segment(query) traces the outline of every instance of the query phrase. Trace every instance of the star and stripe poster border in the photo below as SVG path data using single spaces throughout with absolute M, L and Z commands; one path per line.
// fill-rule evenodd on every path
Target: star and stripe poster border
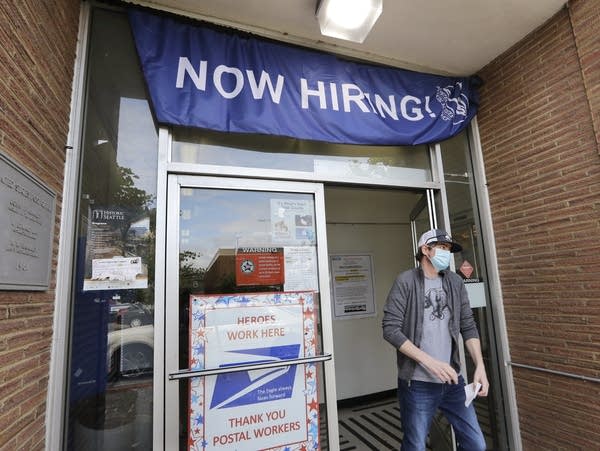
M 188 451 L 252 449 L 267 449 L 277 451 L 304 451 L 320 449 L 319 422 L 319 410 L 316 363 L 274 368 L 264 371 L 242 371 L 220 375 L 194 378 L 190 380 L 188 404 Z M 263 293 L 220 295 L 190 295 L 190 308 L 189 367 L 193 370 L 227 366 L 231 364 L 254 363 L 316 356 L 317 349 L 315 292 L 274 292 Z M 228 349 L 223 341 L 238 337 L 247 338 L 243 345 Z M 258 349 L 257 343 L 268 345 Z M 249 356 L 254 356 L 256 360 L 248 361 Z

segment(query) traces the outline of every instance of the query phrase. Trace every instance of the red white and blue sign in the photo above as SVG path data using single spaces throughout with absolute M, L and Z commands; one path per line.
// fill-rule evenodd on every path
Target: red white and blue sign
M 264 134 L 337 143 L 372 145 L 412 145 L 442 141 L 458 133 L 465 128 L 476 113 L 478 103 L 477 86 L 481 83 L 478 77 L 447 77 L 343 60 L 334 55 L 257 38 L 252 36 L 181 20 L 171 16 L 151 14 L 145 11 L 132 9 L 128 14 L 156 117 L 160 123 L 232 132 Z
M 212 450 L 267 449 L 279 451 L 295 451 L 320 448 L 319 437 L 319 405 L 317 395 L 317 369 L 315 364 L 302 364 L 233 372 L 191 379 L 189 397 L 189 427 L 188 450 Z M 316 323 L 313 292 L 279 292 L 236 295 L 190 295 L 190 369 L 223 368 L 246 364 L 273 363 L 316 355 Z

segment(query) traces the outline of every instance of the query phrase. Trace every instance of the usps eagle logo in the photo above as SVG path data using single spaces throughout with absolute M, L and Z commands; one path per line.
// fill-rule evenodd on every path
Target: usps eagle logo
M 436 96 L 436 100 L 441 104 L 442 108 L 441 118 L 445 121 L 452 121 L 453 126 L 459 124 L 466 120 L 469 106 L 469 101 L 467 96 L 462 91 L 462 82 L 457 82 L 453 85 L 449 85 L 444 87 L 437 86 Z

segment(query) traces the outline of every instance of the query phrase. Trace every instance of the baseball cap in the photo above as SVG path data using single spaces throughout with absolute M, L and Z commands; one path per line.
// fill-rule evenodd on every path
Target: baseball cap
M 418 242 L 418 246 L 419 248 L 424 245 L 431 245 L 437 243 L 446 243 L 451 245 L 450 253 L 454 253 L 462 251 L 462 246 L 453 240 L 451 236 L 443 229 L 432 229 L 422 234 Z

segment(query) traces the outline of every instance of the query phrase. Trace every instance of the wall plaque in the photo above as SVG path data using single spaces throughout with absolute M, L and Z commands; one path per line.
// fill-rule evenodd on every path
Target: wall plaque
M 45 186 L 35 177 L 0 152 L 0 247 L 1 251 L 0 266 L 0 290 L 47 290 L 49 285 L 53 238 L 54 218 L 56 194 Z

